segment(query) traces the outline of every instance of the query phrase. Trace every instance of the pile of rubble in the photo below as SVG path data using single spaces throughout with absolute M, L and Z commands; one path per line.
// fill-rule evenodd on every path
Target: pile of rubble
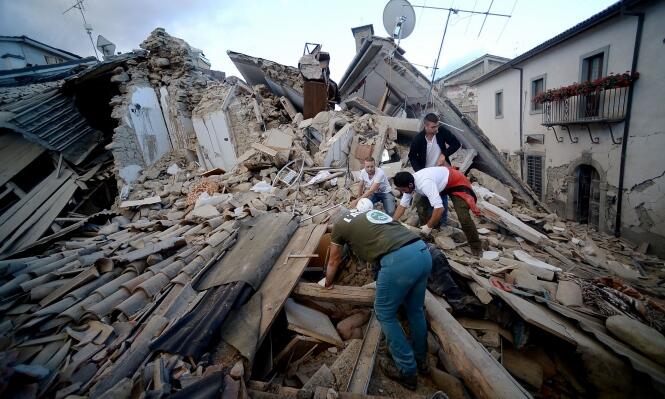
M 149 52 L 112 70 L 121 94 L 113 99 L 114 117 L 119 121 L 113 145 L 120 192 L 113 208 L 87 218 L 62 233 L 42 237 L 39 246 L 0 261 L 1 394 L 25 397 L 213 397 L 243 398 L 310 397 L 429 397 L 440 389 L 450 397 L 659 397 L 665 389 L 665 316 L 663 261 L 646 254 L 646 247 L 596 232 L 585 226 L 561 220 L 522 194 L 529 189 L 508 185 L 474 167 L 475 149 L 461 149 L 452 162 L 471 177 L 483 216 L 475 219 L 485 248 L 481 259 L 472 255 L 451 208 L 448 226 L 422 238 L 444 253 L 426 298 L 431 375 L 421 376 L 415 393 L 386 378 L 374 365 L 377 358 L 388 356 L 372 306 L 374 295 L 372 267 L 348 254 L 333 291 L 319 287 L 330 240 L 326 223 L 336 205 L 348 205 L 356 192 L 362 161 L 370 156 L 380 161 L 389 178 L 406 167 L 409 139 L 420 130 L 420 120 L 387 116 L 361 105 L 341 111 L 324 110 L 305 120 L 295 104 L 266 84 L 249 85 L 236 78 L 220 81 L 196 68 L 196 54 L 187 44 L 157 28 L 141 46 Z M 140 85 L 159 85 L 173 143 L 183 144 L 127 175 L 119 151 L 135 144 L 121 143 L 136 127 L 125 118 L 133 90 Z M 230 168 L 216 163 L 230 160 L 204 148 L 201 126 L 208 128 L 221 111 L 233 149 Z M 261 62 L 266 76 L 303 94 L 302 81 L 292 68 Z M 412 228 L 420 226 L 416 210 L 409 210 L 401 221 Z M 439 290 L 441 274 L 451 283 Z

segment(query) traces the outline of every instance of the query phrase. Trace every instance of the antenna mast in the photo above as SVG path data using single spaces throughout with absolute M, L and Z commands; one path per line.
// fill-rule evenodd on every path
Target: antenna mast
M 444 41 L 447 31 L 449 21 L 451 14 L 466 13 L 473 14 L 471 15 L 479 14 L 486 15 L 479 33 L 479 37 L 488 15 L 489 16 L 494 16 L 510 18 L 511 14 L 490 13 L 490 10 L 494 0 L 493 0 L 487 12 L 475 11 L 475 4 L 474 6 L 474 10 L 469 10 L 445 7 L 438 7 L 419 5 L 413 5 L 411 6 L 426 9 L 431 9 L 448 11 L 448 15 L 446 20 L 444 29 L 438 54 L 435 61 L 433 68 L 428 97 L 427 104 L 431 101 L 435 75 L 438 68 L 438 64 L 442 50 Z
M 63 12 L 63 15 L 71 10 L 75 8 L 79 10 L 83 20 L 84 24 L 84 28 L 88 35 L 90 40 L 91 45 L 92 45 L 96 60 L 99 60 L 97 50 L 92 38 L 92 25 L 87 23 L 84 13 L 84 7 L 83 0 L 76 0 L 74 4 L 69 8 Z

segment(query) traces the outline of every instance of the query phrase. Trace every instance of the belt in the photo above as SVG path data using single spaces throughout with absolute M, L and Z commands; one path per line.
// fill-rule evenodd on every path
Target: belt
M 381 259 L 387 255 L 409 245 L 421 240 L 420 238 L 416 237 L 416 238 L 409 240 L 399 247 L 393 250 L 382 255 L 378 258 L 378 263 L 380 269 L 381 266 Z
M 474 201 L 477 202 L 477 198 L 475 192 L 471 189 L 465 186 L 453 186 L 455 187 L 451 187 L 447 188 L 440 192 L 440 195 L 450 195 L 455 192 L 462 192 L 468 194 L 473 197 Z

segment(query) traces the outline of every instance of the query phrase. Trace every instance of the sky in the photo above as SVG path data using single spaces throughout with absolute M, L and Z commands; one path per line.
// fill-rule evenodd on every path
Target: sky
M 155 27 L 163 27 L 170 35 L 185 39 L 191 46 L 201 49 L 212 64 L 212 68 L 226 72 L 227 76 L 240 75 L 225 52 L 230 50 L 271 60 L 296 67 L 306 42 L 322 44 L 323 50 L 331 54 L 331 77 L 338 82 L 355 54 L 355 44 L 350 28 L 373 23 L 375 35 L 388 36 L 383 26 L 383 11 L 387 0 L 338 0 L 334 1 L 268 0 L 84 0 L 85 19 L 93 28 L 93 41 L 100 34 L 117 45 L 117 51 L 129 51 L 137 48 Z M 491 12 L 513 15 L 509 18 L 489 16 L 481 32 L 484 16 L 460 12 L 451 16 L 439 63 L 438 77 L 486 53 L 512 58 L 532 48 L 611 5 L 614 1 L 608 0 L 412 0 L 411 5 L 486 11 L 492 2 Z M 0 0 L 0 35 L 24 35 L 53 46 L 84 56 L 94 55 L 90 39 L 84 30 L 81 13 L 76 8 L 63 13 L 74 4 L 75 0 Z M 413 33 L 400 42 L 407 59 L 413 63 L 427 76 L 431 75 L 443 32 L 448 11 L 415 7 L 416 23 Z

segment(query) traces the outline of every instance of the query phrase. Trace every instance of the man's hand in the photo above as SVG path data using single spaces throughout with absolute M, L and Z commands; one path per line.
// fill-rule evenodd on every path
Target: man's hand
M 436 164 L 436 166 L 450 166 L 447 162 L 445 156 L 446 155 L 441 154 L 438 158 Z
M 331 283 L 328 287 L 328 285 L 325 286 L 326 289 L 331 290 L 334 288 L 334 284 Z
M 430 228 L 427 224 L 422 226 L 421 226 L 420 230 L 422 231 L 420 232 L 426 236 L 428 236 L 431 234 L 432 228 Z

